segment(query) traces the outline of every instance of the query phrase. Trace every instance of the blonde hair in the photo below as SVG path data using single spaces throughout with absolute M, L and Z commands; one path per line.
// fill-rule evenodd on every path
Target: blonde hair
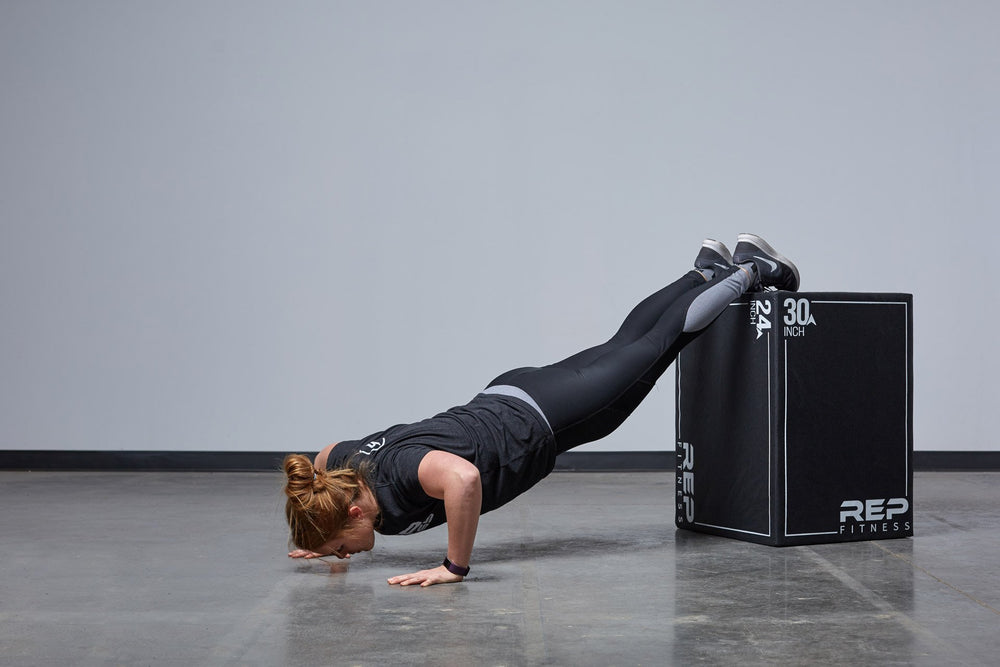
M 333 470 L 315 469 L 310 458 L 300 454 L 289 454 L 284 458 L 283 467 L 286 478 L 284 492 L 287 497 L 285 511 L 289 526 L 291 542 L 298 548 L 315 551 L 342 530 L 349 520 L 348 510 L 365 486 L 365 470 L 346 468 Z

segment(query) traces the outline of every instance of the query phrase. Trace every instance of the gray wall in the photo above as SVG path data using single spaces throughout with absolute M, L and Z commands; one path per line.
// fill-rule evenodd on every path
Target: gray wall
M 915 447 L 925 450 L 993 450 L 998 413 L 994 248 L 998 247 L 1000 4 L 993 2 L 201 2 L 33 2 L 0 2 L 0 449 L 310 450 L 465 401 L 502 369 L 548 362 L 608 337 L 632 303 L 686 270 L 704 235 L 732 242 L 739 231 L 758 231 L 799 262 L 805 290 L 904 291 L 915 293 Z M 672 371 L 627 425 L 591 450 L 654 450 L 674 447 Z

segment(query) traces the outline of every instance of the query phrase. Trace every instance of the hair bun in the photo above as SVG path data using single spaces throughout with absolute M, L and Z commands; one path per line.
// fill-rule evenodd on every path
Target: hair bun
M 289 497 L 296 497 L 305 492 L 313 492 L 316 475 L 312 463 L 307 456 L 299 454 L 285 456 L 283 464 L 284 471 L 287 478 L 286 493 Z
M 312 488 L 314 492 L 318 492 L 326 488 L 327 480 L 326 482 L 327 471 L 322 469 L 313 468 L 312 471 L 313 475 L 312 484 Z

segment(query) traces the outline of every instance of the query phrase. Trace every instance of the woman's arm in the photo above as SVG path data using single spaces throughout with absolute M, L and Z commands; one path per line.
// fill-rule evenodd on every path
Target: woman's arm
M 453 564 L 463 567 L 469 566 L 478 524 L 482 501 L 482 489 L 479 471 L 473 464 L 458 456 L 446 452 L 435 450 L 425 455 L 418 468 L 418 478 L 424 491 L 431 497 L 444 500 L 448 531 L 448 544 L 447 557 Z M 453 574 L 442 565 L 435 568 L 393 577 L 387 581 L 391 584 L 411 585 L 418 584 L 424 587 L 439 583 L 462 582 L 463 576 Z

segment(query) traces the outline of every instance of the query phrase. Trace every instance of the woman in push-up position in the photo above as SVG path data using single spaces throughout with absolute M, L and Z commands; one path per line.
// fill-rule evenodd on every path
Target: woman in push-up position
M 447 556 L 440 566 L 389 578 L 389 584 L 426 586 L 462 580 L 468 573 L 480 514 L 501 507 L 551 473 L 557 454 L 609 435 L 635 410 L 682 348 L 715 319 L 731 301 L 747 291 L 767 288 L 796 291 L 800 282 L 797 268 L 757 235 L 741 234 L 733 254 L 721 243 L 706 239 L 696 259 L 694 270 L 637 304 L 611 339 L 544 368 L 517 368 L 498 377 L 468 403 L 418 423 L 394 426 L 361 439 L 327 446 L 313 459 L 294 453 L 284 459 L 286 506 L 294 558 L 343 557 L 373 548 L 375 534 L 410 534 L 448 522 Z

